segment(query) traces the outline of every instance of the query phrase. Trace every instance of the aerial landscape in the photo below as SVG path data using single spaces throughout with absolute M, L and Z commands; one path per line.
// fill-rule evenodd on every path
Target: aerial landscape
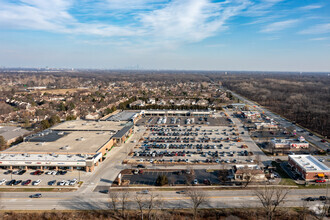
M 313 220 L 330 218 L 330 197 L 328 190 L 330 168 L 330 2 L 318 0 L 295 1 L 273 0 L 103 0 L 96 1 L 60 0 L 0 0 L 0 219 L 55 219 L 118 219 L 149 220 L 258 219 Z

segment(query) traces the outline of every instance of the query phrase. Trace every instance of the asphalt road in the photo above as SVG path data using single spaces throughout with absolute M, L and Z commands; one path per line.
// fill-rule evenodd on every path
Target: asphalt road
M 66 210 L 70 209 L 75 210 L 90 210 L 105 209 L 109 208 L 109 200 L 108 195 L 95 192 L 96 193 L 79 193 L 72 192 L 68 193 L 42 193 L 43 197 L 34 199 L 28 198 L 31 193 L 1 193 L 1 207 L 5 210 L 50 210 L 54 209 L 61 210 Z M 253 190 L 224 190 L 220 191 L 204 191 L 208 202 L 201 207 L 208 208 L 249 207 L 260 207 L 261 205 Z M 190 208 L 191 206 L 190 198 L 185 194 L 178 194 L 173 191 L 168 192 L 160 191 L 154 191 L 153 194 L 158 196 L 159 200 L 162 201 L 162 208 Z M 291 190 L 283 206 L 293 207 L 302 206 L 303 202 L 302 198 L 311 197 L 318 197 L 326 194 L 326 189 L 314 189 L 312 190 Z M 136 192 L 129 192 L 128 208 L 135 209 L 137 208 L 135 198 Z M 313 202 L 309 202 L 309 206 L 319 203 L 323 203 L 320 201 Z M 147 200 L 148 196 L 144 196 L 144 199 Z

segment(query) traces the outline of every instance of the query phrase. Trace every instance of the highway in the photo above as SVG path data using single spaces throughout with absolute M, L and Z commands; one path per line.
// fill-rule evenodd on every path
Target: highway
M 84 193 L 70 192 L 68 193 L 42 193 L 43 197 L 32 199 L 28 197 L 31 193 L 2 193 L 1 204 L 2 209 L 9 210 L 50 210 L 54 209 L 59 210 L 86 210 L 109 209 L 109 200 L 108 195 L 99 193 Z M 224 190 L 220 191 L 204 191 L 208 202 L 202 206 L 205 208 L 253 207 L 260 207 L 261 205 L 253 190 Z M 162 191 L 153 191 L 152 193 L 159 196 L 158 197 L 162 203 L 162 208 L 190 208 L 191 206 L 190 198 L 185 194 L 178 194 L 173 191 L 166 192 Z M 311 197 L 318 197 L 326 194 L 326 189 L 319 189 L 307 190 L 291 190 L 283 206 L 292 207 L 302 206 L 303 202 L 302 198 Z M 135 199 L 136 192 L 129 192 L 128 208 L 133 209 L 137 208 Z M 323 203 L 320 201 L 309 202 L 311 206 L 312 204 Z

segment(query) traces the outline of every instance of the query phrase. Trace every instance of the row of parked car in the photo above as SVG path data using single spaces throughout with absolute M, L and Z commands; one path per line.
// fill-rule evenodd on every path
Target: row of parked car
M 25 170 L 19 170 L 11 171 L 13 170 L 8 170 L 3 173 L 6 175 L 11 174 L 18 175 L 22 175 L 27 171 Z
M 4 185 L 5 184 L 9 186 L 17 185 L 21 185 L 26 186 L 30 184 L 31 183 L 33 184 L 31 185 L 35 185 L 35 186 L 40 184 L 41 182 L 41 180 L 39 179 L 35 181 L 32 182 L 33 181 L 29 179 L 25 181 L 21 180 L 17 180 L 13 179 L 8 181 L 5 179 L 4 179 L 0 181 L 0 185 Z
M 162 151 L 153 151 L 146 150 L 142 151 L 134 152 L 133 156 L 138 157 L 169 157 L 180 156 L 184 157 L 186 156 L 190 157 L 193 155 L 199 155 L 204 157 L 208 157 L 209 156 L 214 158 L 227 156 L 232 157 L 236 155 L 239 156 L 249 156 L 253 155 L 253 153 L 246 150 L 242 151 L 210 151 L 206 152 L 200 151 L 184 151 L 186 150 L 180 151 L 166 151 L 168 150 Z
M 17 175 L 22 175 L 27 172 L 25 171 L 27 170 L 19 170 L 11 171 L 13 170 L 8 170 L 3 173 L 6 175 L 10 174 Z M 57 171 L 53 170 L 55 171 L 49 171 L 45 172 L 45 174 L 50 175 L 64 175 L 68 172 L 64 170 L 62 171 Z M 32 172 L 31 175 L 40 175 L 44 174 L 44 171 L 38 170 L 36 170 Z
M 4 185 L 5 184 L 9 186 L 19 185 L 28 186 L 31 182 L 33 186 L 36 186 L 38 185 L 43 181 L 39 179 L 35 181 L 33 181 L 30 179 L 29 179 L 25 181 L 21 180 L 17 180 L 13 179 L 8 181 L 5 179 L 4 179 L 0 181 L 0 185 Z M 77 179 L 72 179 L 74 180 L 64 180 L 57 183 L 57 185 L 61 186 L 65 186 L 69 185 L 71 186 L 76 184 L 77 183 Z M 56 184 L 56 180 L 53 180 L 48 182 L 48 185 L 52 186 Z

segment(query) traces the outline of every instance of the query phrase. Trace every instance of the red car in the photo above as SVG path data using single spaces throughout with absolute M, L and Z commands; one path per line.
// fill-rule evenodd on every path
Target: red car
M 322 183 L 326 182 L 325 179 L 318 179 L 314 181 L 317 183 Z
M 27 180 L 23 183 L 24 186 L 28 185 L 33 181 L 29 179 Z
M 37 170 L 31 174 L 34 175 L 40 175 L 44 172 L 43 171 Z

